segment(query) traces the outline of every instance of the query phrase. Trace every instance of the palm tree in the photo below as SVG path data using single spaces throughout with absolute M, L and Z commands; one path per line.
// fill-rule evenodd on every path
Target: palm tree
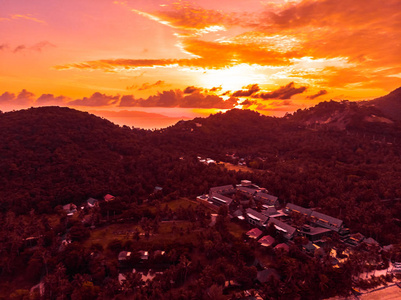
M 179 265 L 180 268 L 184 269 L 184 282 L 186 281 L 188 270 L 190 266 L 192 263 L 185 255 L 181 255 Z

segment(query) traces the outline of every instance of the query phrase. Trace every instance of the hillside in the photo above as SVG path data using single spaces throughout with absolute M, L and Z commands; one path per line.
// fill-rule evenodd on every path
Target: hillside
M 387 231 L 392 225 L 392 216 L 400 212 L 400 207 L 384 207 L 379 201 L 401 197 L 398 179 L 401 175 L 401 162 L 398 144 L 396 124 L 366 122 L 363 126 L 347 127 L 350 131 L 331 129 L 324 126 L 315 128 L 305 125 L 304 120 L 312 115 L 313 109 L 297 113 L 291 118 L 271 118 L 252 111 L 233 110 L 205 118 L 182 122 L 163 130 L 151 132 L 119 127 L 98 117 L 66 108 L 50 107 L 7 113 L 0 116 L 1 136 L 4 142 L 0 147 L 2 162 L 0 187 L 3 191 L 2 211 L 12 210 L 17 213 L 26 213 L 33 208 L 40 213 L 52 211 L 55 206 L 72 202 L 78 204 L 89 197 L 99 198 L 108 193 L 119 196 L 123 203 L 141 202 L 151 194 L 155 186 L 163 186 L 163 194 L 194 197 L 207 191 L 212 186 L 229 183 L 248 178 L 267 188 L 284 201 L 306 206 L 318 206 L 327 213 L 345 220 L 356 230 L 369 232 L 376 228 L 384 231 L 380 238 L 391 241 L 395 231 Z M 230 172 L 215 165 L 206 166 L 198 161 L 198 155 L 222 161 L 237 163 L 240 158 L 250 167 L 262 172 L 246 174 Z M 332 105 L 339 111 L 344 107 L 342 103 L 322 103 L 314 109 L 321 114 L 330 112 Z M 370 108 L 364 108 L 359 113 L 358 108 L 351 108 L 355 116 L 364 116 L 365 111 L 372 112 Z M 369 222 L 360 220 L 367 216 L 366 211 L 372 212 Z M 118 209 L 121 214 L 125 204 Z
M 182 152 L 161 150 L 153 140 L 159 136 L 157 132 L 153 134 L 147 131 L 118 126 L 104 119 L 82 112 L 67 108 L 53 107 L 43 107 L 0 114 L 0 137 L 3 142 L 0 146 L 1 163 L 0 167 L 1 211 L 5 212 L 11 210 L 18 214 L 24 214 L 33 209 L 40 213 L 49 213 L 58 205 L 72 202 L 78 204 L 90 197 L 101 199 L 107 192 L 116 195 L 125 203 L 139 202 L 147 198 L 157 185 L 165 186 L 165 193 L 180 193 L 179 187 L 185 184 L 186 188 L 184 193 L 194 195 L 207 189 L 210 182 L 217 181 L 211 172 L 202 174 L 206 167 L 190 158 L 185 161 L 179 160 Z M 189 168 L 199 172 L 189 174 Z M 217 174 L 221 173 L 221 169 L 216 169 Z M 197 169 L 193 164 L 197 163 Z M 204 178 L 208 174 L 210 178 Z
M 123 166 L 120 154 L 136 155 L 140 154 L 140 143 L 136 134 L 122 129 L 108 121 L 89 114 L 66 108 L 52 107 L 45 107 L 7 113 L 0 115 L 0 137 L 3 143 L 0 147 L 1 162 L 0 173 L 3 203 L 2 210 L 13 207 L 19 212 L 25 212 L 30 209 L 31 205 L 40 211 L 46 211 L 58 204 L 62 204 L 84 198 L 95 191 L 97 196 L 115 188 L 116 183 L 120 180 L 119 171 Z
M 397 128 L 393 119 L 376 107 L 366 102 L 361 103 L 345 101 L 338 102 L 334 101 L 322 102 L 313 107 L 304 110 L 300 110 L 287 118 L 304 126 L 314 127 L 318 126 L 336 130 L 357 130 L 367 132 L 371 132 L 390 133 Z
M 271 118 L 252 111 L 233 110 L 206 118 L 180 122 L 174 126 L 154 132 L 120 127 L 93 115 L 66 108 L 46 107 L 0 114 L 1 155 L 0 240 L 2 255 L 0 262 L 0 295 L 13 294 L 14 299 L 42 280 L 49 299 L 54 295 L 71 295 L 72 300 L 92 295 L 87 299 L 110 299 L 117 295 L 143 294 L 141 299 L 165 299 L 179 299 L 183 292 L 197 291 L 191 298 L 201 300 L 205 290 L 215 284 L 212 278 L 217 278 L 221 287 L 227 279 L 239 282 L 242 290 L 260 286 L 254 283 L 258 270 L 251 265 L 255 258 L 267 256 L 269 267 L 275 268 L 282 277 L 276 284 L 267 284 L 263 295 L 271 295 L 273 290 L 280 298 L 284 289 L 288 299 L 302 298 L 319 299 L 340 294 L 349 295 L 353 274 L 360 275 L 368 260 L 360 248 L 348 262 L 337 268 L 312 253 L 308 255 L 302 250 L 304 239 L 297 237 L 287 253 L 259 249 L 255 241 L 245 242 L 244 234 L 252 227 L 228 218 L 226 209 L 220 209 L 214 226 L 209 226 L 211 209 L 194 201 L 196 196 L 208 192 L 211 187 L 238 183 L 245 178 L 266 189 L 283 203 L 290 202 L 341 219 L 352 232 L 376 239 L 382 245 L 397 244 L 401 233 L 401 189 L 398 181 L 401 176 L 401 156 L 398 138 L 390 142 L 386 138 L 397 131 L 397 123 L 387 124 L 387 135 L 379 136 L 374 127 L 364 125 L 344 130 L 332 127 L 306 125 L 304 120 L 312 117 L 311 110 L 296 114 L 293 118 Z M 152 282 L 141 283 L 139 272 L 134 273 L 118 260 L 122 250 L 134 254 L 128 265 L 137 268 L 163 267 L 164 273 L 156 276 Z M 73 203 L 80 207 L 89 196 L 99 199 L 109 193 L 117 197 L 111 202 L 100 201 L 99 207 L 79 209 L 71 218 L 59 205 Z M 198 156 L 247 165 L 246 172 L 228 171 L 222 164 L 203 164 Z M 333 115 L 332 105 L 340 112 L 343 104 L 329 103 L 315 109 L 322 115 Z M 346 249 L 334 234 L 321 249 L 329 252 L 333 245 Z M 280 243 L 286 242 L 282 234 L 271 227 L 266 229 Z M 142 249 L 152 253 L 148 263 L 138 263 Z M 376 267 L 388 259 L 370 251 Z M 119 271 L 129 275 L 126 283 L 118 283 Z M 350 110 L 356 116 L 363 116 L 365 111 L 357 107 Z M 163 258 L 152 255 L 162 250 L 168 254 Z M 322 282 L 328 287 L 324 292 L 318 289 Z M 312 278 L 305 286 L 305 275 Z M 161 191 L 155 193 L 155 186 L 162 187 Z
M 401 121 L 401 87 L 400 87 L 387 95 L 370 101 L 368 102 L 371 104 L 375 107 L 394 120 Z

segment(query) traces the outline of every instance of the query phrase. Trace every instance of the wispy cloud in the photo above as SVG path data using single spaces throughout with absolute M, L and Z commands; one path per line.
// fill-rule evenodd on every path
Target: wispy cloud
M 35 44 L 28 46 L 24 44 L 19 44 L 21 45 L 16 46 L 10 50 L 14 53 L 17 53 L 25 51 L 34 51 L 41 52 L 46 49 L 56 47 L 56 46 L 48 41 L 42 41 Z M 5 50 L 10 49 L 10 46 L 5 44 L 0 46 L 0 50 Z
M 13 14 L 15 15 L 11 15 L 11 19 L 23 19 L 39 23 L 44 24 L 48 24 L 43 20 L 39 19 L 35 17 L 30 14 L 23 15 L 21 14 Z
M 165 81 L 159 80 L 157 82 L 153 83 L 145 83 L 141 85 L 138 89 L 138 91 L 148 90 L 153 88 L 163 86 L 165 85 Z

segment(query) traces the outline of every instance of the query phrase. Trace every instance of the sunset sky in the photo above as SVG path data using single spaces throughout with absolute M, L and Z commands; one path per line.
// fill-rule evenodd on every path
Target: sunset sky
M 36 106 L 52 105 L 67 106 L 97 114 L 117 123 L 149 128 L 171 125 L 180 119 L 192 118 L 236 107 L 258 110 L 261 114 L 278 116 L 331 99 L 365 100 L 384 95 L 401 86 L 401 0 L 327 0 L 305 1 L 270 0 L 211 0 L 189 1 L 139 0 L 116 1 L 109 0 L 0 0 L 0 110 L 5 111 Z

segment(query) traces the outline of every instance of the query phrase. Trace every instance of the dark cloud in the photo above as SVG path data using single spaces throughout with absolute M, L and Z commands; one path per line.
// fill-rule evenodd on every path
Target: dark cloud
M 222 90 L 222 87 L 220 86 L 218 87 L 214 87 L 209 90 L 211 92 L 217 92 Z
M 307 96 L 308 99 L 312 99 L 312 100 L 320 96 L 324 95 L 328 93 L 326 90 L 320 90 L 319 92 L 313 95 Z
M 64 96 L 60 96 L 56 97 L 52 94 L 42 94 L 35 102 L 36 105 L 65 105 L 69 100 L 70 99 Z
M 164 107 L 197 108 L 206 108 L 229 109 L 233 108 L 238 103 L 238 99 L 231 97 L 227 101 L 216 95 L 204 94 L 198 91 L 196 91 L 191 94 L 187 95 L 181 90 L 172 90 L 160 92 L 156 95 L 151 96 L 146 99 L 140 98 L 136 99 L 131 95 L 126 95 L 122 97 L 119 106 L 122 107 Z
M 26 49 L 26 46 L 24 45 L 20 45 L 16 47 L 15 47 L 13 51 L 13 53 L 16 53 L 22 51 Z
M 1 44 L 0 46 L 0 50 L 5 50 L 9 48 L 9 45 L 5 44 Z
M 42 41 L 40 42 L 35 44 L 31 46 L 28 46 L 23 44 L 19 45 L 12 50 L 13 53 L 17 53 L 23 51 L 36 51 L 41 52 L 43 49 L 51 47 L 56 47 L 55 45 L 47 41 Z M 7 48 L 9 47 L 6 44 Z M 2 49 L 1 47 L 0 50 Z
M 32 104 L 35 100 L 35 95 L 31 92 L 30 92 L 25 89 L 23 89 L 17 96 L 15 100 L 18 104 L 23 105 L 28 105 Z
M 121 107 L 178 107 L 178 100 L 182 98 L 183 94 L 180 90 L 171 90 L 169 91 L 158 92 L 157 95 L 153 95 L 145 99 L 142 98 L 136 99 L 131 95 L 127 95 L 122 97 L 119 105 Z
M 117 103 L 120 97 L 118 96 L 111 96 L 99 93 L 100 92 L 95 92 L 93 95 L 88 98 L 86 97 L 72 101 L 68 102 L 68 105 L 75 106 L 109 106 Z
M 293 105 L 293 102 L 290 100 L 286 100 L 282 101 L 274 101 L 269 104 L 272 106 L 278 107 L 283 106 L 289 106 Z
M 142 100 L 144 99 L 140 99 L 136 100 L 133 95 L 124 95 L 123 97 L 122 95 L 120 102 L 118 106 L 121 107 L 131 107 L 136 106 L 138 105 L 134 105 L 140 100 Z
M 34 103 L 35 101 L 35 95 L 25 89 L 23 89 L 17 96 L 13 93 L 7 92 L 3 93 L 0 97 L 0 103 L 4 104 L 6 103 L 10 103 L 18 105 L 30 105 Z
M 7 103 L 12 101 L 16 99 L 16 98 L 15 94 L 7 92 L 4 92 L 0 97 L 0 103 Z
M 42 41 L 38 43 L 33 45 L 34 46 L 29 47 L 30 50 L 34 50 L 40 52 L 44 49 L 47 48 L 52 48 L 56 47 L 55 45 L 47 41 Z
M 250 100 L 248 99 L 240 103 L 241 104 L 243 108 L 248 108 L 253 105 L 258 105 L 258 102 L 255 100 Z
M 294 95 L 302 93 L 308 88 L 304 86 L 303 87 L 295 88 L 294 83 L 295 82 L 290 82 L 288 85 L 280 87 L 280 88 L 274 91 L 267 93 L 261 93 L 257 95 L 255 95 L 255 97 L 265 99 L 279 99 L 284 100 L 289 99 Z
M 252 84 L 254 85 L 249 85 L 242 88 L 245 90 L 239 90 L 235 92 L 234 92 L 232 96 L 237 97 L 248 97 L 260 91 L 258 84 Z
M 0 97 L 0 104 L 12 104 L 28 106 L 36 105 L 37 106 L 50 105 L 69 106 L 73 107 L 77 106 L 98 107 L 110 106 L 127 107 L 161 107 L 172 108 L 176 107 L 185 108 L 205 108 L 230 109 L 238 104 L 238 99 L 233 97 L 225 100 L 218 95 L 203 93 L 199 89 L 190 94 L 185 94 L 181 89 L 160 92 L 145 99 L 141 98 L 136 99 L 133 95 L 125 95 L 121 97 L 119 95 L 113 96 L 96 92 L 89 97 L 85 97 L 81 99 L 72 100 L 65 96 L 55 96 L 52 94 L 43 94 L 37 98 L 34 94 L 24 89 L 18 95 L 8 92 L 3 93 Z
M 188 86 L 186 89 L 185 87 L 184 94 L 191 94 L 195 92 L 200 92 L 204 89 L 198 87 L 192 86 Z
M 187 108 L 211 108 L 226 109 L 230 109 L 234 107 L 237 103 L 238 99 L 232 97 L 226 100 L 224 100 L 220 97 L 216 95 L 206 95 L 199 93 L 194 93 L 187 96 L 181 102 L 180 107 Z

